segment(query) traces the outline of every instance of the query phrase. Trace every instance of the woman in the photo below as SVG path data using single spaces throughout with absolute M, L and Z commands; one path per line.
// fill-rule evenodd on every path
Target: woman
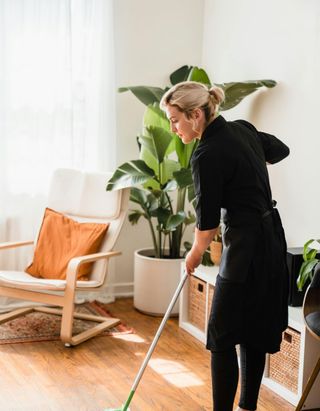
M 289 155 L 289 148 L 274 136 L 256 130 L 254 126 L 243 120 L 227 122 L 217 111 L 224 98 L 223 90 L 217 87 L 209 88 L 197 82 L 184 82 L 176 85 L 166 92 L 161 101 L 161 108 L 165 110 L 173 131 L 187 144 L 196 139 L 200 140 L 191 160 L 193 178 L 196 195 L 196 208 L 197 220 L 193 245 L 186 258 L 186 270 L 190 275 L 200 263 L 203 254 L 212 240 L 222 218 L 223 226 L 223 250 L 208 327 L 207 347 L 211 352 L 211 365 L 214 411 L 232 411 L 238 380 L 238 366 L 235 346 L 240 343 L 241 395 L 238 410 L 256 410 L 258 396 L 265 364 L 265 354 L 279 351 L 283 331 L 287 327 L 288 313 L 287 301 L 288 285 L 288 276 L 286 264 L 286 244 L 279 214 L 272 199 L 266 163 L 274 164 Z

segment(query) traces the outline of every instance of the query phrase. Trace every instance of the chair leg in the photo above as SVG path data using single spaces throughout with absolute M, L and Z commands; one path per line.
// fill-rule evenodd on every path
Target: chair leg
M 60 337 L 63 343 L 68 347 L 77 345 L 99 334 L 105 330 L 113 327 L 117 325 L 121 322 L 118 318 L 112 318 L 80 313 L 74 312 L 73 308 L 71 312 L 64 307 L 63 306 L 63 310 L 49 307 L 36 307 L 35 310 L 51 314 L 58 315 L 62 316 L 61 325 L 61 330 Z M 85 320 L 99 323 L 91 328 L 76 335 L 72 335 L 73 318 L 77 318 Z
M 313 385 L 319 373 L 320 369 L 320 356 L 309 378 L 305 388 L 303 392 L 299 402 L 295 410 L 296 411 L 301 411 L 302 408 Z
M 72 336 L 72 332 L 74 315 L 74 304 L 72 300 L 72 303 L 68 303 L 64 305 L 62 310 L 61 327 L 60 337 L 62 341 L 63 342 L 67 345 L 71 345 Z
M 33 311 L 35 309 L 32 307 L 26 307 L 28 308 L 23 308 L 17 309 L 13 311 L 0 315 L 0 324 L 1 324 L 14 319 L 22 315 L 23 315 L 27 314 Z

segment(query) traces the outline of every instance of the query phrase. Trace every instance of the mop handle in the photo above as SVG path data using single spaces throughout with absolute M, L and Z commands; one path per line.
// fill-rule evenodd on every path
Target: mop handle
M 186 270 L 175 292 L 171 301 L 163 318 L 155 336 L 151 345 L 140 368 L 138 373 L 132 386 L 131 391 L 135 391 L 139 383 L 151 356 L 159 339 L 164 327 L 171 312 L 188 277 Z

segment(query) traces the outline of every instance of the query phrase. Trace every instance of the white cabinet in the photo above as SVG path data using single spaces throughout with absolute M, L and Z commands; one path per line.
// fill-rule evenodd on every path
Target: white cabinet
M 280 353 L 267 356 L 265 374 L 262 383 L 295 406 L 301 397 L 302 391 L 316 362 L 320 355 L 320 345 L 318 341 L 310 335 L 304 324 L 301 307 L 289 307 L 289 328 L 285 331 Z M 195 271 L 192 279 L 187 281 L 180 297 L 180 308 L 179 325 L 199 340 L 205 344 L 206 340 L 207 326 L 211 303 L 212 293 L 214 296 L 214 289 L 216 278 L 218 274 L 219 266 L 209 267 L 199 266 Z M 320 374 L 318 377 L 309 395 L 305 404 L 304 409 L 320 408 Z M 181 265 L 181 275 L 183 275 L 184 264 Z
M 203 290 L 199 289 L 199 295 L 194 294 L 194 288 L 191 289 L 190 278 L 186 283 L 181 293 L 180 298 L 179 321 L 179 325 L 199 340 L 204 343 L 206 342 L 207 323 L 208 323 L 209 310 L 211 302 L 210 294 L 211 287 L 214 287 L 219 267 L 215 266 L 211 267 L 207 267 L 200 265 L 195 271 L 193 277 L 200 280 L 199 284 L 203 284 Z M 193 299 L 197 299 L 196 304 L 200 300 L 201 302 L 198 308 L 200 312 L 196 315 L 193 314 L 197 311 L 196 306 L 191 305 Z M 185 265 L 182 263 L 181 270 L 181 275 L 183 275 Z M 202 302 L 204 299 L 204 311 L 202 311 Z M 200 323 L 203 318 L 203 327 Z M 189 297 L 192 292 L 192 299 Z M 199 296 L 201 292 L 204 295 Z
M 274 391 L 292 404 L 297 405 L 310 375 L 315 364 L 320 355 L 320 344 L 307 330 L 304 323 L 301 307 L 289 307 L 289 323 L 288 328 L 284 333 L 283 340 L 280 352 L 272 355 L 268 355 L 267 362 L 263 384 Z M 312 409 L 320 407 L 320 374 L 316 380 L 303 408 L 304 409 Z M 291 349 L 292 345 L 296 346 Z M 274 360 L 278 357 L 278 361 Z

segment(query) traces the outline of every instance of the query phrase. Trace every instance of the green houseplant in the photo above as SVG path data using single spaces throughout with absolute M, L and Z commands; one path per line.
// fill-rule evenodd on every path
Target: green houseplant
M 299 291 L 302 291 L 305 285 L 312 280 L 315 266 L 320 262 L 320 258 L 317 258 L 317 254 L 319 253 L 320 239 L 317 240 L 311 239 L 304 244 L 303 251 L 303 262 L 300 269 L 297 280 L 297 286 Z M 319 244 L 316 249 L 316 243 Z
M 125 163 L 117 168 L 107 185 L 107 190 L 114 190 L 126 187 L 131 187 L 131 201 L 140 206 L 129 213 L 129 221 L 133 224 L 137 224 L 140 218 L 144 217 L 149 223 L 155 258 L 180 258 L 183 238 L 186 227 L 195 222 L 194 213 L 186 210 L 187 202 L 192 203 L 195 197 L 192 180 L 190 162 L 192 154 L 196 147 L 197 141 L 184 146 L 178 136 L 171 132 L 169 122 L 159 106 L 162 95 L 173 85 L 179 82 L 187 80 L 197 81 L 209 85 L 213 85 L 204 69 L 184 65 L 170 75 L 170 86 L 163 89 L 158 87 L 145 86 L 121 87 L 118 92 L 131 91 L 146 107 L 143 119 L 143 127 L 142 132 L 137 138 L 139 149 L 139 158 Z M 258 80 L 256 81 L 235 82 L 216 84 L 224 89 L 225 95 L 225 102 L 220 106 L 220 111 L 231 109 L 241 102 L 243 98 L 254 92 L 261 87 L 274 87 L 277 83 L 272 80 Z M 206 258 L 208 262 L 209 252 Z

